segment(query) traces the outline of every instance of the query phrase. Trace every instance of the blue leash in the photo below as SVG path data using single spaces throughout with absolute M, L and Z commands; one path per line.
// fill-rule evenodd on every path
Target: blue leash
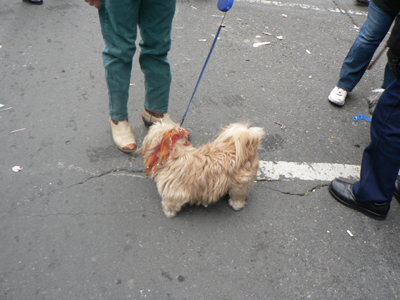
M 215 45 L 221 30 L 224 26 L 223 27 L 223 22 L 225 18 L 226 12 L 232 7 L 233 1 L 234 0 L 219 0 L 218 3 L 218 9 L 224 12 L 225 12 L 223 18 L 216 34 L 210 50 L 207 57 L 201 72 L 189 103 L 182 119 L 180 126 L 182 127 L 182 125 L 186 116 L 193 99 L 196 91 L 199 85 L 201 79 L 205 70 L 205 69 Z

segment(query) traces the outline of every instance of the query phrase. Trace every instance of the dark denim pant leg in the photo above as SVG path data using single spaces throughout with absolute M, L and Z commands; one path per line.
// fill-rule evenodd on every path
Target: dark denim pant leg
M 379 100 L 373 115 L 371 125 L 371 142 L 364 151 L 361 168 L 361 176 L 360 180 L 354 184 L 353 191 L 357 200 L 361 202 L 382 202 L 391 201 L 394 193 L 394 186 L 400 167 L 400 80 L 396 80 L 389 85 Z
M 382 85 L 381 88 L 386 89 L 386 87 L 394 81 L 396 80 L 396 79 L 391 70 L 388 64 L 386 64 L 384 74 L 384 80 Z

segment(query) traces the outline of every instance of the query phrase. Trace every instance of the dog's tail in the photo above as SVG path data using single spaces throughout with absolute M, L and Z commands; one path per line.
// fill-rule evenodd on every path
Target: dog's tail
M 223 129 L 224 131 L 220 134 L 216 140 L 216 142 L 221 142 L 235 145 L 236 157 L 236 165 L 244 165 L 248 160 L 252 156 L 256 155 L 258 148 L 260 148 L 260 143 L 261 139 L 265 137 L 265 133 L 262 127 L 249 127 L 249 123 L 234 123 Z

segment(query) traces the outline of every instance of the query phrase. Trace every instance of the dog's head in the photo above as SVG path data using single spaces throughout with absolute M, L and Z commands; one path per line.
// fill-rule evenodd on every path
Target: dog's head
M 177 124 L 160 122 L 155 124 L 150 127 L 149 131 L 145 137 L 142 146 L 134 153 L 142 153 L 142 163 L 145 164 L 149 158 L 154 152 L 155 148 L 160 144 L 164 137 L 167 132 L 179 127 L 175 125 Z
M 142 153 L 142 161 L 146 168 L 146 172 L 151 172 L 153 176 L 156 169 L 166 161 L 174 149 L 175 149 L 180 145 L 186 146 L 191 144 L 188 140 L 189 132 L 174 123 L 166 123 L 163 122 L 152 125 L 144 140 L 142 147 L 135 152 Z

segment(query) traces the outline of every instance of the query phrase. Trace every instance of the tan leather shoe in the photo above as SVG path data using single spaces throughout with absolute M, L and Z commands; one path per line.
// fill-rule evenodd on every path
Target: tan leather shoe
M 122 121 L 116 121 L 112 119 L 109 116 L 109 120 L 111 128 L 113 140 L 117 148 L 123 152 L 128 153 L 132 153 L 136 148 L 136 142 L 128 120 Z
M 149 127 L 154 124 L 158 122 L 165 122 L 172 123 L 178 125 L 178 124 L 173 121 L 172 120 L 167 112 L 163 114 L 161 113 L 155 113 L 151 112 L 144 108 L 142 114 L 142 119 L 145 125 L 145 126 Z

